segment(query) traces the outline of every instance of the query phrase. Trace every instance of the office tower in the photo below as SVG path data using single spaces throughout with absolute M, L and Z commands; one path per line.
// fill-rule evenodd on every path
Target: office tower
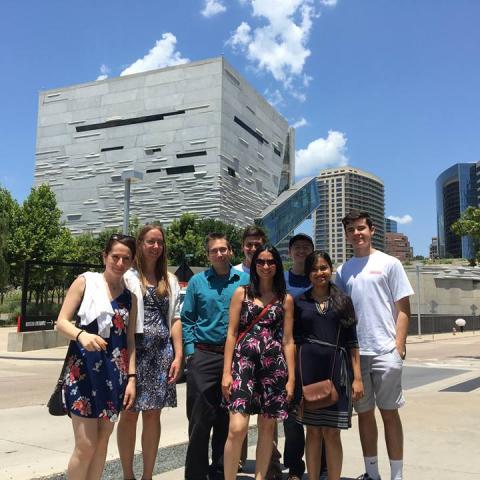
M 390 232 L 393 233 L 397 233 L 398 231 L 398 223 L 394 220 L 387 218 L 385 218 L 385 231 L 386 233 Z
M 294 131 L 280 114 L 240 76 L 224 58 L 215 58 L 182 65 L 40 92 L 39 100 L 35 176 L 35 184 L 49 183 L 55 193 L 66 224 L 73 233 L 90 232 L 96 233 L 107 227 L 118 227 L 122 224 L 124 205 L 124 183 L 122 176 L 134 170 L 143 173 L 143 180 L 133 184 L 130 197 L 130 213 L 142 222 L 159 221 L 167 225 L 186 211 L 242 226 L 253 223 L 254 218 L 294 182 Z
M 460 237 L 454 234 L 451 230 L 452 224 L 459 219 L 463 212 L 470 206 L 478 206 L 478 180 L 476 163 L 458 163 L 448 168 L 439 175 L 436 181 L 437 229 L 438 235 L 438 253 L 441 258 L 449 257 L 458 258 L 473 258 L 475 253 L 472 239 L 469 237 Z
M 317 178 L 318 191 L 320 199 L 320 207 L 315 211 L 314 220 L 314 232 L 316 248 L 328 251 L 334 263 L 342 263 L 352 256 L 353 252 L 350 246 L 346 242 L 341 219 L 352 209 L 366 210 L 371 215 L 375 228 L 375 234 L 373 238 L 373 247 L 383 251 L 385 244 L 384 188 L 383 181 L 374 175 L 363 171 L 357 168 L 347 166 L 321 170 Z
M 436 237 L 432 237 L 432 240 L 429 247 L 429 257 L 430 259 L 434 259 L 439 258 L 438 249 L 438 238 Z
M 395 232 L 385 232 L 385 252 L 397 258 L 401 261 L 404 262 L 412 259 L 412 249 L 410 245 L 409 240 L 407 236 L 401 233 Z

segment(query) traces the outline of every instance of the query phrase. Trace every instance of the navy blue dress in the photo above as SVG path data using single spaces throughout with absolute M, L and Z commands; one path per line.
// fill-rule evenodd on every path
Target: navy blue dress
M 69 414 L 73 414 L 86 418 L 102 418 L 112 421 L 116 421 L 122 409 L 125 390 L 127 382 L 128 366 L 127 332 L 129 313 L 131 306 L 131 293 L 125 289 L 118 297 L 111 302 L 114 313 L 110 335 L 107 339 L 107 347 L 105 351 L 86 351 L 79 342 L 71 341 L 68 350 L 63 389 L 64 405 Z M 84 328 L 87 333 L 98 334 L 98 325 L 96 320 Z

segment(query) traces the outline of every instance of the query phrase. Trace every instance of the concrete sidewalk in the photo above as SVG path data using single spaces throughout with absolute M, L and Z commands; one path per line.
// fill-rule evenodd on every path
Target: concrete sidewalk
M 401 412 L 405 433 L 405 479 L 425 480 L 480 479 L 480 458 L 478 454 L 480 442 L 480 389 L 474 385 L 469 391 L 445 392 L 440 391 L 468 380 L 480 378 L 480 335 L 454 336 L 450 334 L 437 335 L 434 342 L 427 336 L 421 339 L 409 338 L 407 373 L 415 367 L 427 376 L 406 391 L 407 405 Z M 19 353 L 7 353 L 2 347 L 7 329 L 0 329 L 0 480 L 21 480 L 34 479 L 51 475 L 55 478 L 66 478 L 55 474 L 64 472 L 73 446 L 73 435 L 68 417 L 55 418 L 48 415 L 45 405 L 58 374 L 65 352 L 65 348 Z M 162 434 L 158 465 L 162 472 L 153 478 L 159 480 L 178 480 L 183 478 L 183 473 L 184 443 L 187 439 L 187 425 L 185 413 L 185 384 L 178 386 L 178 408 L 165 410 L 162 414 Z M 357 420 L 354 416 L 352 429 L 342 434 L 344 449 L 343 479 L 354 479 L 364 471 L 358 435 Z M 380 468 L 384 480 L 390 478 L 380 421 L 379 447 Z M 122 478 L 117 462 L 108 466 L 104 478 Z M 118 459 L 115 436 L 111 437 L 108 460 Z M 248 472 L 254 468 L 252 461 L 247 463 L 247 473 L 239 475 L 239 479 L 253 478 Z M 255 446 L 249 448 L 249 459 L 255 459 Z M 442 376 L 430 376 L 432 370 L 444 372 Z M 283 436 L 279 444 L 283 448 Z

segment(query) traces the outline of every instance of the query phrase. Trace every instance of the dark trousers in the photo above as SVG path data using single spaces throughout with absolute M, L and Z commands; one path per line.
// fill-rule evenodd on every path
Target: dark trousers
M 208 351 L 196 350 L 188 362 L 187 385 L 187 416 L 189 423 L 189 442 L 187 450 L 185 466 L 185 480 L 223 479 L 223 452 L 228 433 L 229 420 L 227 411 L 221 407 L 221 382 L 223 371 L 223 354 Z M 212 463 L 209 468 L 208 449 L 211 431 Z

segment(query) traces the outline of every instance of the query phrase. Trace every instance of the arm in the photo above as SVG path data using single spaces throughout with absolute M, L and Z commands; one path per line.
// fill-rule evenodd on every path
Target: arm
M 184 352 L 186 359 L 194 353 L 194 336 L 193 332 L 197 318 L 196 307 L 195 278 L 193 278 L 188 285 L 182 308 L 181 317 L 181 322 L 183 337 Z
M 129 315 L 129 319 L 127 331 L 128 366 L 128 374 L 132 375 L 136 373 L 136 358 L 135 335 L 136 327 L 137 305 L 137 300 L 135 295 L 132 295 L 132 303 Z M 136 391 L 136 376 L 127 377 L 127 383 L 124 396 L 123 406 L 126 411 L 132 407 L 135 399 Z
M 362 378 L 361 374 L 360 361 L 359 348 L 352 347 L 350 350 L 350 354 L 353 372 L 352 393 L 352 397 L 354 401 L 356 401 L 362 398 L 364 394 L 364 390 Z
M 182 333 L 182 324 L 180 318 L 174 318 L 172 321 L 171 330 L 171 334 L 174 351 L 174 359 L 172 363 L 170 368 L 169 373 L 168 383 L 175 383 L 180 375 L 183 356 Z
M 408 327 L 410 316 L 410 306 L 409 297 L 405 297 L 395 302 L 395 305 L 397 310 L 396 327 L 396 347 L 403 360 L 406 355 L 406 340 L 408 332 Z
M 285 314 L 284 321 L 283 342 L 282 340 L 284 355 L 286 360 L 288 372 L 288 378 L 286 387 L 287 393 L 287 401 L 289 402 L 293 399 L 295 382 L 295 346 L 293 338 L 293 325 L 294 303 L 291 295 L 287 294 L 284 302 Z
M 222 390 L 222 393 L 226 400 L 229 400 L 231 392 L 233 380 L 231 373 L 231 370 L 234 350 L 238 334 L 240 319 L 240 313 L 242 305 L 242 301 L 244 296 L 244 287 L 238 287 L 233 294 L 230 304 L 229 317 L 229 322 L 224 352 L 224 362 L 222 382 L 221 386 Z
M 86 284 L 85 277 L 79 276 L 71 285 L 68 291 L 58 316 L 56 324 L 59 332 L 65 337 L 71 340 L 75 340 L 81 344 L 87 351 L 96 351 L 105 350 L 107 346 L 107 342 L 99 335 L 91 334 L 72 324 L 72 320 L 76 313 L 80 305 Z

